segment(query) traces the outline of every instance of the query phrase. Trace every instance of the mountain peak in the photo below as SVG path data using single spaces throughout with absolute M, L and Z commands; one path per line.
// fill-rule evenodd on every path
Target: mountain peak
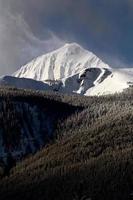
M 66 43 L 64 46 L 57 50 L 59 52 L 61 52 L 65 54 L 66 53 L 68 54 L 66 55 L 68 58 L 69 54 L 70 56 L 73 55 L 79 55 L 79 57 L 81 53 L 82 54 L 86 52 L 87 51 L 88 52 L 90 52 L 86 50 L 78 44 L 76 43 Z
M 66 43 L 64 46 L 64 48 L 75 49 L 73 48 L 78 48 L 84 50 L 86 49 L 83 49 L 83 48 L 80 44 L 76 43 Z
M 61 79 L 69 77 L 79 73 L 89 68 L 109 68 L 109 66 L 101 60 L 95 55 L 91 52 L 87 50 L 86 50 L 78 44 L 76 43 L 66 43 L 64 46 L 52 52 L 45 55 L 39 57 L 35 59 L 23 67 L 15 73 L 12 75 L 14 76 L 22 78 L 31 78 L 39 81 L 54 80 L 61 80 Z
M 81 47 L 78 43 L 72 42 L 74 43 L 65 43 L 64 47 Z

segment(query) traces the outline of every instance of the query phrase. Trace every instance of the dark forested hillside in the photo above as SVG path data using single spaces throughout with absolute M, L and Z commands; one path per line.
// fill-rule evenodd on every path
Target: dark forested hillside
M 63 120 L 78 110 L 82 109 L 82 108 L 74 106 L 52 99 L 46 97 L 46 95 L 39 95 L 31 91 L 25 91 L 5 88 L 1 88 L 0 93 L 0 158 L 1 162 L 7 163 L 9 157 L 15 161 L 13 162 L 20 160 L 24 157 L 31 153 L 34 153 L 43 147 L 53 139 L 55 138 L 55 131 L 59 120 Z
M 17 144 L 20 139 L 24 125 L 23 119 L 28 126 L 30 126 L 28 130 L 34 130 L 34 144 L 36 141 L 36 135 L 42 130 L 42 135 L 45 137 L 43 147 L 36 152 L 36 154 L 30 155 L 14 166 L 6 173 L 5 167 L 2 163 L 0 172 L 1 176 L 0 183 L 0 200 L 12 199 L 17 200 L 27 199 L 50 200 L 85 200 L 89 199 L 96 200 L 128 200 L 132 199 L 133 187 L 133 89 L 131 88 L 120 94 L 97 97 L 88 97 L 60 95 L 55 93 L 45 93 L 22 90 L 11 89 L 2 87 L 0 95 L 0 102 L 3 114 L 0 121 L 3 132 L 5 138 L 4 142 L 9 146 L 8 142 Z M 50 117 L 49 124 L 56 124 L 52 130 L 52 138 L 48 131 L 49 130 L 39 129 L 35 126 L 37 117 L 32 117 L 41 113 L 42 116 L 38 120 L 42 127 Z M 21 111 L 20 107 L 25 104 L 29 106 L 25 108 L 25 114 L 22 116 L 23 108 Z M 5 129 L 4 124 L 9 124 Z M 12 119 L 14 119 L 12 125 Z

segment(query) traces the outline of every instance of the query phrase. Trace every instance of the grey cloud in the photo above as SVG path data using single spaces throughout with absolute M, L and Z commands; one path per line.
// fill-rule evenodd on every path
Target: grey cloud
M 102 17 L 101 13 L 97 9 L 92 3 L 94 1 L 90 0 L 86 1 L 87 0 L 5 0 L 10 7 L 13 12 L 16 11 L 20 13 L 21 13 L 26 21 L 30 26 L 33 32 L 35 33 L 41 31 L 45 28 L 44 27 L 42 27 L 46 25 L 46 27 L 49 26 L 48 22 L 52 19 L 59 15 L 63 18 L 68 18 L 69 22 L 64 21 L 72 26 L 74 26 L 77 24 L 82 25 L 88 27 L 88 30 L 91 30 L 92 33 L 95 34 L 103 33 L 105 30 L 108 31 L 109 27 L 107 20 L 107 19 Z M 59 21 L 62 20 L 59 17 Z M 43 22 L 43 26 L 42 26 L 41 22 Z
M 15 7 L 16 4 L 10 4 L 12 1 L 12 3 L 16 3 L 16 1 L 12 0 L 0 0 L 0 75 L 7 74 L 9 74 L 13 72 L 19 67 L 29 61 L 33 58 L 45 52 L 47 52 L 62 45 L 63 43 L 56 35 L 49 30 L 45 29 L 45 35 L 46 33 L 47 37 L 43 39 L 43 40 L 36 36 L 34 34 L 31 29 L 30 25 L 25 21 L 23 16 L 22 13 L 17 12 L 19 11 L 18 7 Z

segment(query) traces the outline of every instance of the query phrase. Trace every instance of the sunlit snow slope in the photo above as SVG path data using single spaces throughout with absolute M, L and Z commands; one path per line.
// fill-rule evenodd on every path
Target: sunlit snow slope
M 80 46 L 77 44 L 73 43 L 71 44 L 67 44 L 61 48 L 55 51 L 42 56 L 35 59 L 26 65 L 21 68 L 21 69 L 14 73 L 14 75 L 18 77 L 31 78 L 39 81 L 52 80 L 57 80 L 71 76 L 81 72 L 83 70 L 92 67 L 109 68 L 109 66 L 101 61 L 99 58 L 92 53 L 84 49 Z
M 32 81 L 30 81 L 31 87 L 32 88 L 43 90 L 51 90 L 58 91 L 64 93 L 77 93 L 83 95 L 98 95 L 111 94 L 117 92 L 121 92 L 125 89 L 132 85 L 133 81 L 133 69 L 113 69 L 92 53 L 84 49 L 79 45 L 75 43 L 70 43 L 72 44 L 67 44 L 61 48 L 57 50 L 47 54 L 39 57 L 35 59 L 26 65 L 21 67 L 18 71 L 12 75 L 18 78 L 34 79 L 34 81 L 40 81 L 46 83 L 38 89 L 38 83 L 34 83 L 37 87 L 32 86 Z M 29 88 L 25 85 L 21 84 L 21 88 Z M 18 87 L 16 83 L 15 81 L 15 86 Z M 8 85 L 8 81 L 6 78 L 7 83 Z

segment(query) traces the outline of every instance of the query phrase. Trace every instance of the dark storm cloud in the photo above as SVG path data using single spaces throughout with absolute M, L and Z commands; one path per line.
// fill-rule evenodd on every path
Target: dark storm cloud
M 107 62 L 115 67 L 129 65 L 133 64 L 133 54 L 132 56 L 133 48 L 133 0 L 0 0 L 0 74 L 13 72 L 18 67 L 34 57 L 60 46 L 65 42 L 75 41 L 102 57 Z
M 58 33 L 62 33 L 62 32 L 66 33 L 66 30 L 67 30 L 69 36 L 69 32 L 75 36 L 74 29 L 79 28 L 79 32 L 81 31 L 79 27 L 85 27 L 85 25 L 88 32 L 89 30 L 94 34 L 100 33 L 106 30 L 106 32 L 109 27 L 106 19 L 102 18 L 101 13 L 97 12 L 97 8 L 93 5 L 92 0 L 88 1 L 89 0 L 37 0 L 39 1 L 34 0 L 30 0 L 28 1 L 24 0 L 23 2 L 24 3 L 19 5 L 20 9 L 23 7 L 23 13 L 26 20 L 30 24 L 32 28 L 36 33 L 37 29 L 37 27 L 43 28 L 45 26 L 53 30 Z M 68 27 L 72 28 L 70 29 L 66 29 Z

